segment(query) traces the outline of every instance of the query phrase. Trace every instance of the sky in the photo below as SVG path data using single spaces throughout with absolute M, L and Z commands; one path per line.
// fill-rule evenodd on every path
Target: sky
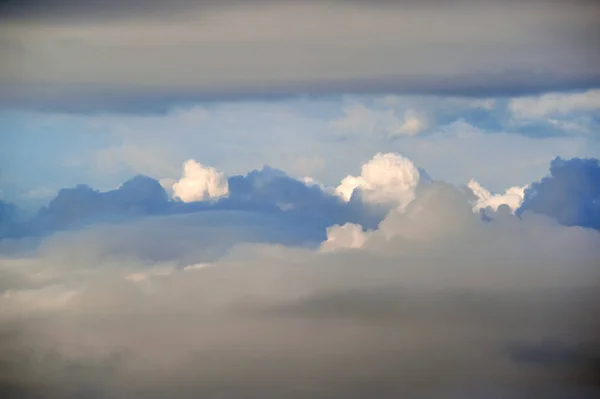
M 8 1 L 0 2 L 0 286 L 0 398 L 132 398 L 370 398 L 589 398 L 598 396 L 600 345 L 598 321 L 600 272 L 600 7 L 597 2 L 432 0 L 224 1 Z

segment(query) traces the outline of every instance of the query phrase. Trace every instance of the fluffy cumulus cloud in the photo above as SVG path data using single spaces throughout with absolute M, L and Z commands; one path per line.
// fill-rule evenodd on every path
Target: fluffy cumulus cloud
M 343 225 L 335 225 L 327 228 L 327 239 L 321 246 L 322 251 L 329 251 L 346 248 L 359 248 L 363 246 L 367 237 L 363 230 L 362 226 L 351 223 L 347 223 Z
M 184 165 L 184 173 L 180 180 L 173 184 L 172 188 L 174 197 L 185 202 L 189 202 L 200 201 L 219 198 L 228 195 L 229 189 L 226 176 L 221 172 L 212 167 L 203 165 L 193 160 L 188 160 Z
M 336 191 L 345 201 L 350 201 L 355 193 L 359 194 L 361 199 L 367 202 L 376 204 L 395 203 L 402 208 L 406 207 L 414 198 L 414 192 L 420 181 L 420 171 L 410 159 L 393 153 L 378 153 L 369 161 L 362 166 L 360 176 L 349 175 L 342 180 Z
M 522 204 L 527 186 L 520 187 L 516 186 L 508 188 L 504 194 L 493 194 L 488 190 L 483 187 L 475 180 L 471 179 L 468 184 L 468 187 L 477 198 L 473 206 L 473 210 L 478 211 L 482 209 L 489 208 L 495 211 L 502 205 L 508 206 L 511 210 L 514 213 Z
M 45 216 L 72 218 L 90 214 L 92 206 L 108 215 L 129 210 L 135 217 L 58 232 L 31 243 L 25 238 L 2 239 L 0 268 L 0 397 L 186 398 L 205 397 L 244 398 L 349 398 L 382 397 L 431 398 L 542 397 L 592 398 L 597 396 L 598 328 L 600 269 L 600 236 L 587 221 L 598 202 L 599 163 L 594 160 L 554 160 L 549 176 L 527 188 L 517 216 L 498 208 L 487 221 L 472 209 L 473 192 L 437 181 L 420 184 L 420 170 L 409 160 L 396 154 L 378 154 L 364 166 L 348 202 L 314 184 L 307 184 L 268 167 L 228 179 L 229 196 L 213 200 L 186 202 L 170 200 L 158 181 L 140 176 L 105 194 L 84 186 L 62 191 L 45 209 Z M 370 201 L 392 202 L 381 219 L 369 228 L 359 218 L 369 214 Z M 494 208 L 497 203 L 513 204 L 472 183 L 476 198 Z M 586 215 L 587 219 L 563 219 L 560 208 L 568 215 Z M 2 222 L 15 209 L 4 207 Z

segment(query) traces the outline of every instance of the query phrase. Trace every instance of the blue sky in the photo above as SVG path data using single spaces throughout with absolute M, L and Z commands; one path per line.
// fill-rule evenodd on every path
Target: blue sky
M 4 131 L 1 162 L 3 197 L 14 201 L 47 200 L 60 188 L 85 183 L 102 190 L 111 189 L 138 173 L 161 179 L 176 179 L 181 176 L 183 163 L 189 158 L 217 168 L 229 175 L 244 174 L 266 164 L 283 170 L 296 177 L 309 176 L 327 185 L 336 185 L 347 173 L 356 173 L 362 164 L 378 152 L 397 152 L 410 158 L 435 178 L 463 185 L 471 178 L 475 178 L 494 191 L 502 191 L 510 186 L 527 184 L 544 176 L 551 158 L 600 157 L 599 137 L 597 133 L 600 110 L 600 91 L 590 90 L 508 98 L 485 98 L 385 95 L 306 96 L 267 101 L 204 102 L 175 107 L 165 113 L 153 114 L 120 113 L 112 112 L 74 114 L 19 110 L 5 110 L 0 113 L 0 125 Z

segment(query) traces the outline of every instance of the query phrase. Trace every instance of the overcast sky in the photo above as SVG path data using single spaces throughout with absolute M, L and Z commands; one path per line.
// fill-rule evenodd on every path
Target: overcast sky
M 175 102 L 247 96 L 287 95 L 296 93 L 369 92 L 435 93 L 489 96 L 520 94 L 555 89 L 579 89 L 600 84 L 598 24 L 599 8 L 597 2 L 509 1 L 340 1 L 319 2 L 230 1 L 118 2 L 27 1 L 6 3 L 0 32 L 0 45 L 5 55 L 0 77 L 4 105 L 87 111 L 103 109 L 138 110 L 163 110 Z

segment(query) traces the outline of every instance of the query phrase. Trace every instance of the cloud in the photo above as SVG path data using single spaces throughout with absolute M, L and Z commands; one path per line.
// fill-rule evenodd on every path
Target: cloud
M 344 108 L 344 116 L 332 122 L 332 126 L 339 131 L 343 133 L 380 134 L 389 138 L 395 138 L 403 136 L 414 136 L 420 133 L 425 129 L 426 125 L 424 118 L 415 111 L 410 109 L 406 110 L 402 119 L 398 117 L 393 109 L 373 109 L 361 104 L 356 103 Z
M 350 201 L 356 191 L 360 194 L 360 198 L 368 203 L 379 204 L 393 203 L 402 208 L 406 207 L 414 198 L 414 192 L 420 181 L 420 173 L 417 167 L 409 159 L 393 153 L 379 153 L 361 167 L 361 176 L 348 175 L 341 182 L 336 191 L 344 201 Z
M 576 158 L 569 160 L 557 158 L 550 163 L 550 175 L 537 182 L 532 183 L 525 193 L 525 199 L 518 212 L 530 211 L 543 214 L 556 219 L 559 223 L 569 226 L 576 225 L 600 229 L 600 167 L 598 159 L 580 159 Z
M 21 218 L 18 209 L 16 205 L 12 203 L 4 201 L 0 199 L 0 239 L 5 238 L 3 237 L 19 236 L 21 228 L 20 227 Z
M 294 229 L 302 230 L 302 238 L 297 244 L 303 244 L 308 235 L 316 242 L 325 238 L 325 228 L 334 224 L 358 223 L 367 227 L 375 227 L 385 214 L 385 210 L 371 209 L 359 200 L 352 203 L 346 203 L 338 197 L 333 189 L 311 181 L 304 181 L 288 176 L 285 172 L 266 166 L 260 170 L 255 170 L 245 175 L 235 175 L 228 178 L 215 169 L 190 160 L 184 167 L 184 176 L 178 181 L 167 179 L 158 180 L 145 176 L 139 175 L 127 181 L 115 189 L 103 192 L 81 184 L 73 188 L 63 189 L 51 201 L 32 217 L 15 219 L 14 212 L 5 212 L 7 220 L 4 224 L 1 237 L 22 236 L 38 236 L 66 229 L 75 229 L 95 223 L 115 223 L 152 216 L 201 213 L 205 212 L 236 211 L 264 214 L 265 216 L 276 217 L 296 225 Z M 168 186 L 173 188 L 170 196 Z M 14 208 L 7 205 L 7 211 Z
M 572 90 L 598 86 L 597 57 L 597 3 L 584 1 L 540 7 L 538 1 L 474 3 L 468 0 L 443 5 L 438 2 L 393 2 L 335 1 L 329 6 L 316 1 L 290 2 L 259 1 L 255 3 L 215 2 L 208 7 L 196 2 L 177 2 L 169 7 L 132 3 L 127 5 L 79 6 L 69 2 L 48 6 L 13 6 L 13 15 L 31 15 L 26 18 L 14 17 L 0 29 L 1 47 L 8 62 L 0 75 L 3 90 L 0 103 L 9 108 L 59 109 L 74 112 L 95 112 L 105 110 L 161 112 L 174 105 L 209 99 L 272 97 L 300 93 L 318 94 L 341 93 L 383 93 L 472 95 L 484 97 L 530 94 L 554 90 Z M 106 65 L 106 53 L 111 55 L 110 65 Z
M 105 192 L 99 192 L 86 185 L 79 185 L 74 188 L 61 189 L 55 198 L 50 201 L 47 206 L 42 208 L 34 218 L 25 226 L 34 234 L 42 232 L 71 227 L 95 221 L 108 220 L 112 217 L 120 218 L 163 213 L 168 206 L 168 198 L 166 192 L 156 180 L 145 176 L 138 175 L 122 184 L 119 188 Z
M 96 226 L 82 232 L 66 232 L 45 240 L 43 246 L 21 257 L 2 257 L 0 272 L 11 287 L 0 292 L 2 387 L 18 397 L 45 396 L 78 397 L 87 394 L 98 398 L 125 396 L 133 398 L 214 396 L 260 398 L 260 397 L 323 398 L 379 397 L 551 397 L 557 391 L 568 397 L 585 398 L 597 393 L 583 378 L 594 371 L 586 359 L 594 359 L 597 322 L 592 316 L 598 312 L 598 267 L 600 237 L 595 230 L 562 226 L 543 215 L 524 212 L 520 218 L 505 213 L 486 224 L 472 211 L 468 193 L 438 181 L 417 190 L 415 198 L 404 210 L 392 210 L 361 246 L 350 251 L 326 251 L 280 245 L 239 244 L 257 234 L 278 235 L 290 230 L 278 217 L 267 223 L 263 214 L 253 218 L 206 213 Z M 236 236 L 239 245 L 210 259 L 213 245 Z M 561 348 L 589 347 L 590 357 L 564 356 Z M 539 347 L 536 343 L 542 336 L 563 346 Z M 331 231 L 358 232 L 358 227 L 334 228 Z M 276 172 L 261 178 L 278 179 Z
M 229 189 L 227 179 L 223 173 L 210 166 L 205 166 L 193 160 L 188 160 L 184 165 L 184 170 L 183 177 L 172 186 L 174 198 L 180 199 L 184 202 L 190 202 L 201 201 L 223 197 L 229 195 Z
M 409 136 L 414 136 L 422 132 L 426 127 L 426 123 L 422 117 L 418 115 L 415 111 L 411 110 L 407 110 L 405 113 L 403 123 L 399 126 L 394 127 L 390 133 L 390 137 Z
M 158 215 L 174 215 L 221 211 L 257 212 L 269 216 L 278 217 L 291 223 L 298 219 L 305 238 L 310 236 L 314 243 L 341 234 L 338 242 L 350 242 L 349 246 L 358 246 L 361 235 L 353 232 L 353 224 L 365 229 L 375 229 L 390 210 L 396 208 L 401 212 L 414 200 L 417 190 L 432 183 L 432 179 L 407 158 L 395 153 L 378 153 L 362 166 L 360 176 L 347 175 L 337 187 L 328 187 L 309 178 L 299 179 L 288 176 L 285 172 L 267 166 L 244 175 L 235 175 L 226 179 L 223 174 L 210 167 L 195 169 L 191 175 L 186 170 L 180 182 L 168 179 L 157 180 L 141 175 L 127 181 L 116 189 L 102 192 L 85 185 L 60 190 L 55 198 L 32 217 L 16 212 L 16 206 L 5 203 L 1 237 L 38 237 L 60 230 L 78 228 L 100 222 L 119 222 Z M 593 173 L 586 177 L 585 172 L 577 172 L 583 188 L 573 188 L 574 195 L 566 196 L 560 201 L 552 196 L 555 205 L 532 205 L 536 190 L 522 186 L 511 187 L 503 194 L 493 194 L 472 179 L 468 186 L 476 198 L 472 205 L 474 211 L 490 207 L 496 212 L 501 205 L 507 205 L 514 213 L 519 207 L 554 216 L 553 212 L 571 212 L 571 216 L 557 217 L 560 223 L 593 227 L 599 226 L 594 222 L 595 194 L 582 194 L 589 183 L 584 179 L 594 179 Z M 227 189 L 227 195 L 216 196 L 207 188 L 211 184 L 218 189 Z M 186 200 L 173 200 L 182 189 Z M 297 244 L 302 245 L 307 241 L 303 237 Z M 195 160 L 187 165 L 199 167 Z M 529 203 L 524 204 L 524 191 L 528 199 Z M 164 187 L 173 187 L 172 195 Z M 562 183 L 553 190 L 562 190 Z M 2 252 L 11 251 L 3 245 Z M 553 163 L 553 171 L 558 167 Z
M 495 211 L 501 206 L 505 205 L 509 207 L 513 213 L 520 207 L 523 202 L 526 190 L 528 186 L 519 187 L 519 186 L 508 188 L 504 194 L 493 194 L 482 186 L 475 180 L 471 179 L 468 184 L 468 187 L 478 199 L 473 206 L 473 211 L 478 211 L 486 208 L 490 208 Z
M 326 251 L 330 251 L 338 249 L 353 248 L 361 248 L 366 241 L 366 235 L 363 231 L 362 226 L 350 223 L 347 223 L 343 225 L 335 225 L 327 228 L 327 239 L 321 244 L 321 250 Z
M 553 116 L 564 116 L 572 113 L 581 112 L 600 111 L 600 90 L 592 89 L 583 92 L 569 93 L 549 93 L 538 96 L 530 96 L 511 99 L 508 106 L 514 117 L 521 119 L 541 119 Z

